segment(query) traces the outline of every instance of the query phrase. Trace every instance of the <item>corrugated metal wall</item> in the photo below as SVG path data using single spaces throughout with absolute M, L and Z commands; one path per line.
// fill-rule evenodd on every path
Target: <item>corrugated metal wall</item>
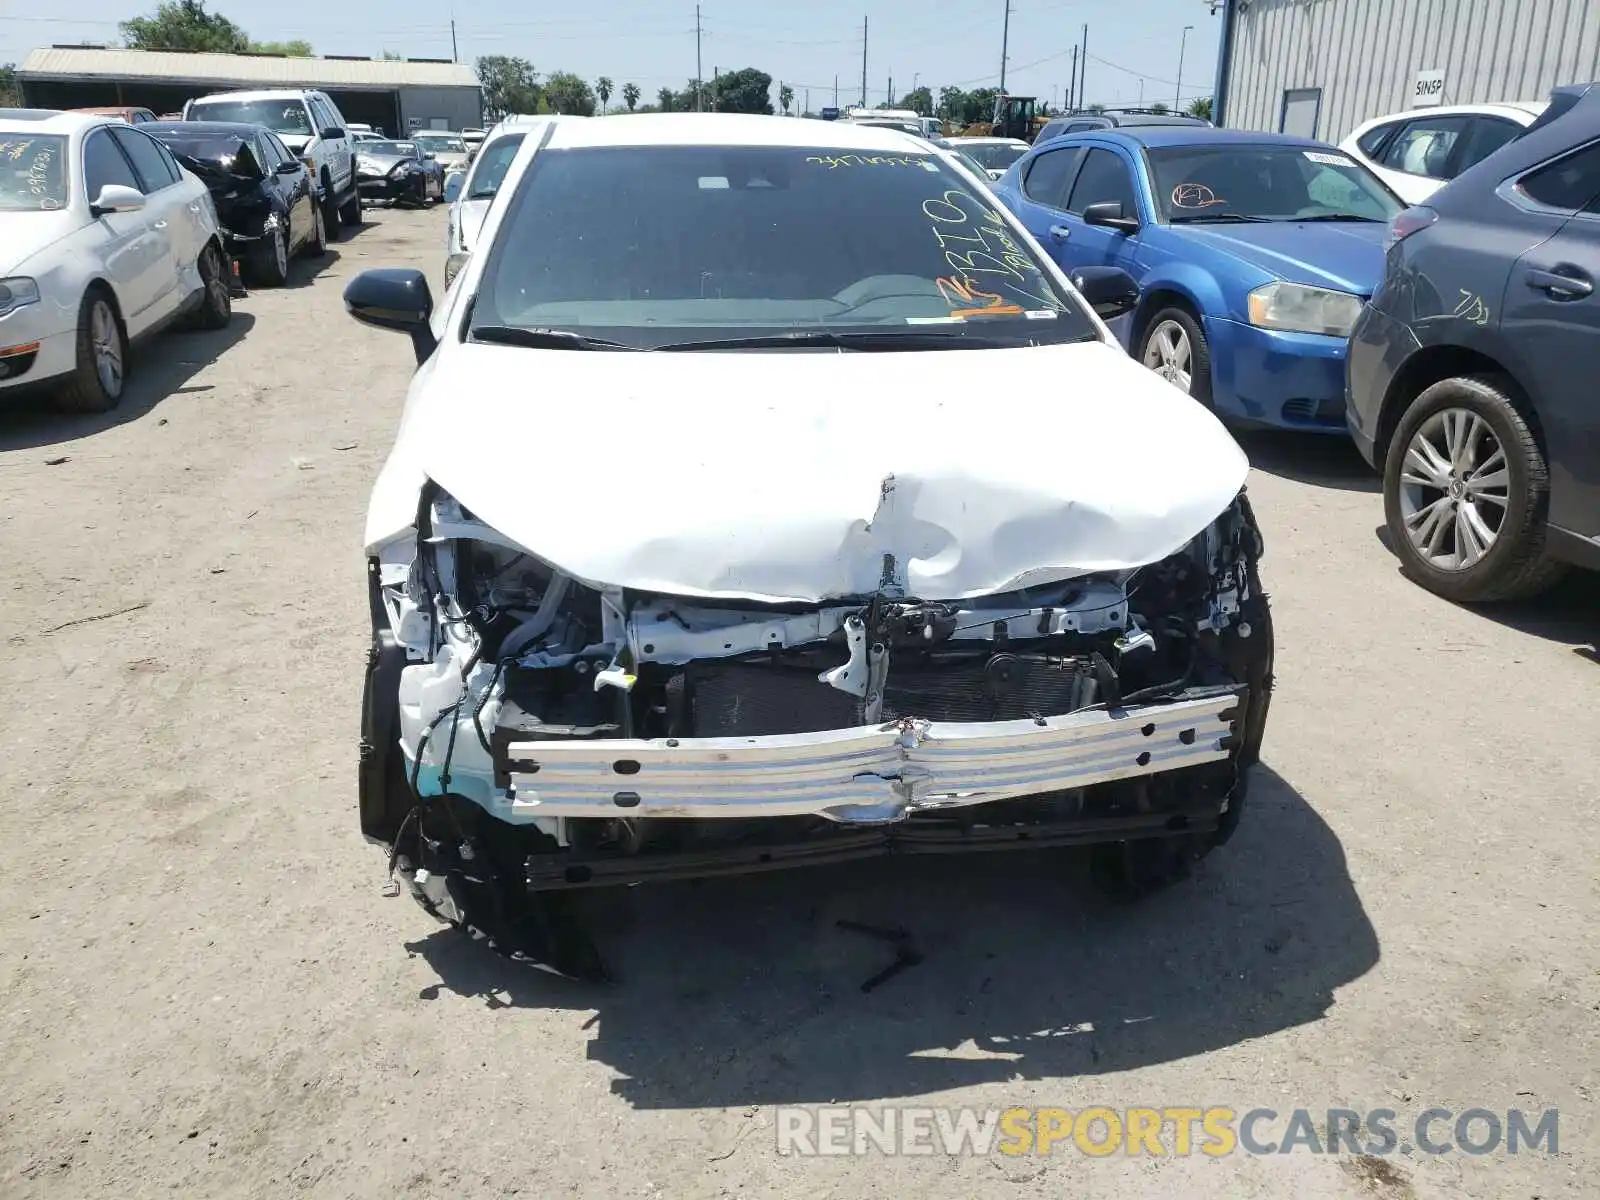
M 1335 143 L 1368 118 L 1411 107 L 1414 81 L 1419 70 L 1444 70 L 1443 104 L 1543 99 L 1553 85 L 1600 80 L 1600 0 L 1237 0 L 1233 42 L 1226 69 L 1225 126 L 1236 128 L 1278 130 L 1286 91 L 1320 87 L 1322 94 L 1317 136 Z

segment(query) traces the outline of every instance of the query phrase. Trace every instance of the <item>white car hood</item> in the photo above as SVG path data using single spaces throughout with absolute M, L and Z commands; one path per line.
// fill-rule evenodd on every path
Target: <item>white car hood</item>
M 0 277 L 16 273 L 34 256 L 69 235 L 82 220 L 67 209 L 50 211 L 33 211 L 0 214 Z
M 374 491 L 365 534 L 369 552 L 413 525 L 420 486 L 430 477 L 497 531 L 585 583 L 699 597 L 811 602 L 878 591 L 887 569 L 911 596 L 961 600 L 1087 573 L 1150 564 L 1180 549 L 1227 506 L 1245 483 L 1248 460 L 1213 415 L 1111 344 L 1083 343 L 1038 348 L 914 353 L 730 352 L 639 354 L 449 344 L 416 376 L 396 444 Z

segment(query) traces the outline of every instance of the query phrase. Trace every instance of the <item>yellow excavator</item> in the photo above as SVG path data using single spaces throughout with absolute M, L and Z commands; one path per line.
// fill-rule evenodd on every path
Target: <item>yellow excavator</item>
M 1032 143 L 1049 119 L 1037 113 L 1037 97 L 1001 94 L 996 96 L 992 120 L 974 122 L 958 132 L 955 136 L 985 136 L 1014 138 Z

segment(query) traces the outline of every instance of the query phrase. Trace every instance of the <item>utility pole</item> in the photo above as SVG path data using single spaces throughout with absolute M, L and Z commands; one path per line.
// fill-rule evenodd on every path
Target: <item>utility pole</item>
M 697 112 L 702 111 L 702 54 L 701 50 L 702 36 L 701 7 L 697 3 L 696 10 L 696 50 L 695 107 Z
M 999 90 L 1003 95 L 1006 90 L 1006 76 L 1008 57 L 1009 27 L 1009 18 L 1011 14 L 1011 0 L 1005 0 L 1005 6 L 1003 28 L 1002 57 L 999 84 Z
M 892 108 L 894 101 L 894 82 L 892 73 L 888 78 L 887 104 Z
M 452 43 L 452 62 L 459 62 L 457 43 L 455 22 L 452 17 L 450 24 Z
M 1079 78 L 1079 106 L 1084 107 L 1087 94 L 1086 87 L 1086 78 L 1088 57 L 1087 52 L 1087 38 L 1088 26 L 1086 22 L 1083 26 L 1081 54 L 1081 62 Z
M 1184 56 L 1187 33 L 1195 27 L 1188 25 L 1183 28 L 1180 43 L 1180 54 L 1178 63 L 1177 82 L 1175 95 L 1174 112 L 1183 112 L 1181 97 Z
M 836 72 L 834 79 L 833 90 L 833 108 L 837 111 L 839 104 L 839 77 Z
M 1078 81 L 1079 55 L 1078 48 L 1075 44 L 1072 49 L 1071 79 L 1068 90 L 1067 105 L 1068 110 L 1072 111 L 1079 107 L 1077 87 Z
M 804 93 L 805 97 L 804 110 L 802 115 L 810 113 L 809 88 L 806 88 Z
M 863 24 L 862 78 L 861 97 L 860 103 L 862 108 L 867 107 L 868 29 L 868 18 L 864 15 Z

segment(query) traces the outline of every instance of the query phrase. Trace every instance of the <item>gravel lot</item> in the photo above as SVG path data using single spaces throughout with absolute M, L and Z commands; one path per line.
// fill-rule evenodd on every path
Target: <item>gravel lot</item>
M 359 539 L 367 491 L 390 442 L 409 371 L 409 344 L 346 319 L 340 289 L 363 266 L 442 265 L 444 212 L 378 212 L 319 266 L 301 262 L 290 288 L 242 299 L 226 333 L 169 335 L 144 350 L 123 406 L 108 417 L 66 421 L 40 409 L 0 411 L 0 622 L 4 695 L 0 903 L 0 1196 L 875 1196 L 1592 1196 L 1600 1018 L 1597 690 L 1600 586 L 1581 578 L 1539 603 L 1487 614 L 1453 608 L 1402 579 L 1382 545 L 1377 485 L 1345 444 L 1278 436 L 1248 441 L 1279 636 L 1279 688 L 1257 788 L 1240 834 L 1186 885 L 1133 910 L 1097 900 L 1070 859 L 1017 856 L 892 862 L 590 896 L 585 907 L 619 982 L 599 990 L 503 963 L 384 891 L 384 858 L 357 835 L 354 772 L 367 617 Z M 1561 1109 L 1560 1156 L 1109 1158 L 786 1159 L 775 1154 L 774 1106 L 839 1102 L 951 1105 L 1330 1107 Z M 868 995 L 858 986 L 887 962 L 887 947 L 835 928 L 840 917 L 913 929 L 928 959 Z M 528 403 L 590 403 L 592 396 L 542 396 L 530 377 Z

